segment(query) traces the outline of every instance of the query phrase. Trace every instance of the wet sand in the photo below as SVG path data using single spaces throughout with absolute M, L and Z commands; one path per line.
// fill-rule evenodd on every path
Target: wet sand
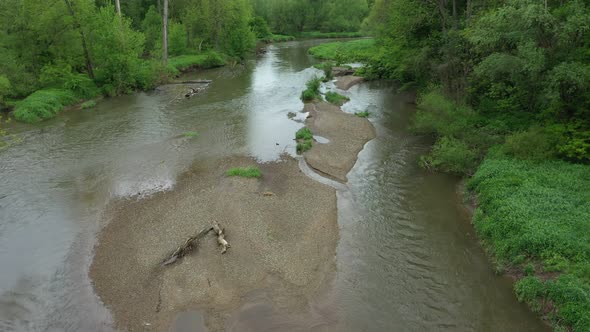
M 345 113 L 337 106 L 324 102 L 306 104 L 305 111 L 310 113 L 311 117 L 306 120 L 306 124 L 314 134 L 326 138 L 330 141 L 325 144 L 314 144 L 313 148 L 305 153 L 304 156 L 309 166 L 323 175 L 341 182 L 347 182 L 346 176 L 356 162 L 358 153 L 362 150 L 365 144 L 376 136 L 375 130 L 372 124 L 365 118 L 361 118 L 353 114 Z
M 353 86 L 362 82 L 365 79 L 362 77 L 350 75 L 346 75 L 348 76 L 343 76 L 337 77 L 335 84 L 339 89 L 343 90 L 347 90 L 351 88 Z
M 270 288 L 271 293 L 288 293 L 293 295 L 288 297 L 271 296 L 274 305 L 288 312 L 303 310 L 308 301 L 333 274 L 335 267 L 334 259 L 338 236 L 335 189 L 314 181 L 301 172 L 295 159 L 286 156 L 283 161 L 259 165 L 264 177 L 260 179 L 225 177 L 225 171 L 231 167 L 255 165 L 249 158 L 234 158 L 201 163 L 181 178 L 173 191 L 160 193 L 146 199 L 122 201 L 112 204 L 108 224 L 101 233 L 90 273 L 97 293 L 114 314 L 117 328 L 130 331 L 167 331 L 177 313 L 197 309 L 205 311 L 206 324 L 210 331 L 222 331 L 228 314 L 238 307 L 242 297 L 256 289 Z M 158 264 L 189 236 L 208 226 L 215 219 L 225 228 L 231 247 L 225 255 L 221 255 L 213 234 L 201 240 L 197 250 L 172 266 L 161 268 Z

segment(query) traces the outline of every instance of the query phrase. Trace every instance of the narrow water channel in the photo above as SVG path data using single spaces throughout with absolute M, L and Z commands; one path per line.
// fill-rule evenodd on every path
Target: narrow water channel
M 310 67 L 314 62 L 307 54 L 307 49 L 319 40 L 271 45 L 267 54 L 243 67 L 225 68 L 194 74 L 190 77 L 213 79 L 213 84 L 201 95 L 186 100 L 181 86 L 168 86 L 152 92 L 107 99 L 93 109 L 66 113 L 51 121 L 35 126 L 13 124 L 11 130 L 20 136 L 23 142 L 0 153 L 0 331 L 111 331 L 112 317 L 94 293 L 87 275 L 103 209 L 111 199 L 138 199 L 157 191 L 172 189 L 178 176 L 191 165 L 216 157 L 248 154 L 262 162 L 274 161 L 284 152 L 294 154 L 293 133 L 303 125 L 288 118 L 288 113 L 301 111 L 303 105 L 298 98 L 306 80 L 318 72 Z M 369 110 L 379 136 L 367 144 L 349 178 L 348 189 L 338 192 L 340 239 L 337 251 L 337 272 L 325 299 L 315 299 L 328 314 L 336 330 L 357 331 L 412 331 L 435 330 L 481 331 L 538 331 L 546 329 L 526 308 L 515 300 L 509 280 L 495 275 L 477 241 L 455 194 L 457 179 L 443 175 L 426 173 L 417 167 L 417 156 L 428 148 L 428 141 L 410 134 L 407 129 L 412 110 L 409 98 L 395 93 L 393 83 L 373 82 L 354 87 L 348 93 L 352 101 L 343 108 L 350 112 Z M 261 328 L 302 326 L 295 324 L 280 325 L 281 316 L 271 325 L 260 324 Z M 232 323 L 236 330 L 249 325 L 238 320 Z M 198 132 L 198 138 L 184 137 L 185 132 Z

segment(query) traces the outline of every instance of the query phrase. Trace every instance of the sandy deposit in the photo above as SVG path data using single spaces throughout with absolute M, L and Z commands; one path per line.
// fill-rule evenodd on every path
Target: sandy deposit
M 345 113 L 337 106 L 324 102 L 305 104 L 305 112 L 310 112 L 311 117 L 306 121 L 306 125 L 310 128 L 314 135 L 318 135 L 328 139 L 330 143 L 322 144 L 314 144 L 312 149 L 303 154 L 310 167 L 324 175 L 342 182 L 347 182 L 346 176 L 356 162 L 358 154 L 367 142 L 375 137 L 375 130 L 372 124 L 365 118 L 361 118 L 353 114 Z
M 339 89 L 343 90 L 347 90 L 351 88 L 353 86 L 362 82 L 363 82 L 364 78 L 357 76 L 349 75 L 347 76 L 343 76 L 337 77 L 335 84 Z
M 338 232 L 335 190 L 311 179 L 299 171 L 297 160 L 287 157 L 280 162 L 259 165 L 264 177 L 260 179 L 231 178 L 224 175 L 230 167 L 255 165 L 249 158 L 235 158 L 197 163 L 191 171 L 181 177 L 174 191 L 160 193 L 146 199 L 113 202 L 106 217 L 109 222 L 101 233 L 90 273 L 96 292 L 113 313 L 118 329 L 130 331 L 167 331 L 178 313 L 190 310 L 205 311 L 205 321 L 210 331 L 222 331 L 231 312 L 240 306 L 244 296 L 256 289 L 268 289 L 273 306 L 287 313 L 295 313 L 304 310 L 308 302 L 333 276 Z M 200 241 L 198 249 L 174 265 L 163 268 L 159 266 L 160 262 L 189 236 L 208 226 L 215 219 L 225 228 L 231 247 L 226 255 L 221 255 L 212 234 Z

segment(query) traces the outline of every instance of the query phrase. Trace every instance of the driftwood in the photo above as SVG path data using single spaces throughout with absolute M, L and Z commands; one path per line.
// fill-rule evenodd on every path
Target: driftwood
M 190 89 L 185 96 L 187 98 L 189 98 L 198 93 L 204 90 L 203 88 L 190 88 Z
M 224 229 L 221 228 L 217 222 L 214 222 L 213 225 L 202 230 L 197 234 L 186 239 L 184 243 L 180 246 L 171 254 L 167 258 L 162 261 L 161 266 L 165 266 L 170 265 L 174 263 L 189 253 L 196 248 L 199 239 L 203 237 L 211 231 L 213 230 L 216 234 L 217 240 L 218 245 L 222 246 L 221 254 L 225 254 L 227 251 L 227 249 L 231 247 L 225 239 Z
M 214 229 L 214 227 L 209 227 L 204 229 L 195 235 L 190 237 L 170 255 L 161 263 L 161 266 L 166 266 L 175 263 L 176 261 L 192 251 L 196 246 L 196 241 Z
M 217 222 L 214 222 L 213 227 L 213 229 L 217 236 L 217 239 L 218 245 L 222 246 L 222 249 L 221 254 L 225 254 L 227 250 L 227 249 L 231 247 L 227 241 L 225 239 L 224 229 L 221 229 Z

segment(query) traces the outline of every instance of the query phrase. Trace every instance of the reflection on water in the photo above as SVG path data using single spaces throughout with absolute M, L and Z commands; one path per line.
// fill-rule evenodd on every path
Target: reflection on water
M 24 142 L 0 153 L 0 331 L 109 331 L 112 318 L 93 293 L 87 272 L 101 213 L 111 198 L 136 199 L 154 192 L 173 188 L 178 175 L 193 163 L 234 154 L 248 154 L 262 161 L 274 160 L 283 152 L 294 154 L 294 134 L 303 124 L 288 119 L 288 112 L 298 112 L 303 108 L 299 96 L 307 80 L 319 72 L 309 67 L 313 62 L 306 50 L 314 41 L 273 44 L 265 56 L 242 67 L 224 68 L 193 74 L 188 78 L 206 78 L 214 81 L 206 91 L 189 99 L 184 98 L 184 86 L 167 86 L 152 92 L 107 99 L 90 110 L 65 113 L 58 118 L 36 126 L 12 124 Z M 449 328 L 460 330 L 540 330 L 540 325 L 525 308 L 516 302 L 506 281 L 493 275 L 469 225 L 459 213 L 454 193 L 455 178 L 421 172 L 416 166 L 416 157 L 427 148 L 427 143 L 408 134 L 406 128 L 411 111 L 404 99 L 394 93 L 390 83 L 372 83 L 352 88 L 347 94 L 353 100 L 344 107 L 349 112 L 371 110 L 380 136 L 368 144 L 351 174 L 349 189 L 339 191 L 341 238 L 337 254 L 338 270 L 330 295 L 321 301 L 323 309 L 340 317 L 340 330 L 433 330 Z M 272 312 L 272 325 L 289 326 L 309 318 L 305 313 L 282 318 L 280 312 L 263 305 L 250 307 L 257 312 Z M 182 132 L 198 132 L 198 137 L 184 137 Z

